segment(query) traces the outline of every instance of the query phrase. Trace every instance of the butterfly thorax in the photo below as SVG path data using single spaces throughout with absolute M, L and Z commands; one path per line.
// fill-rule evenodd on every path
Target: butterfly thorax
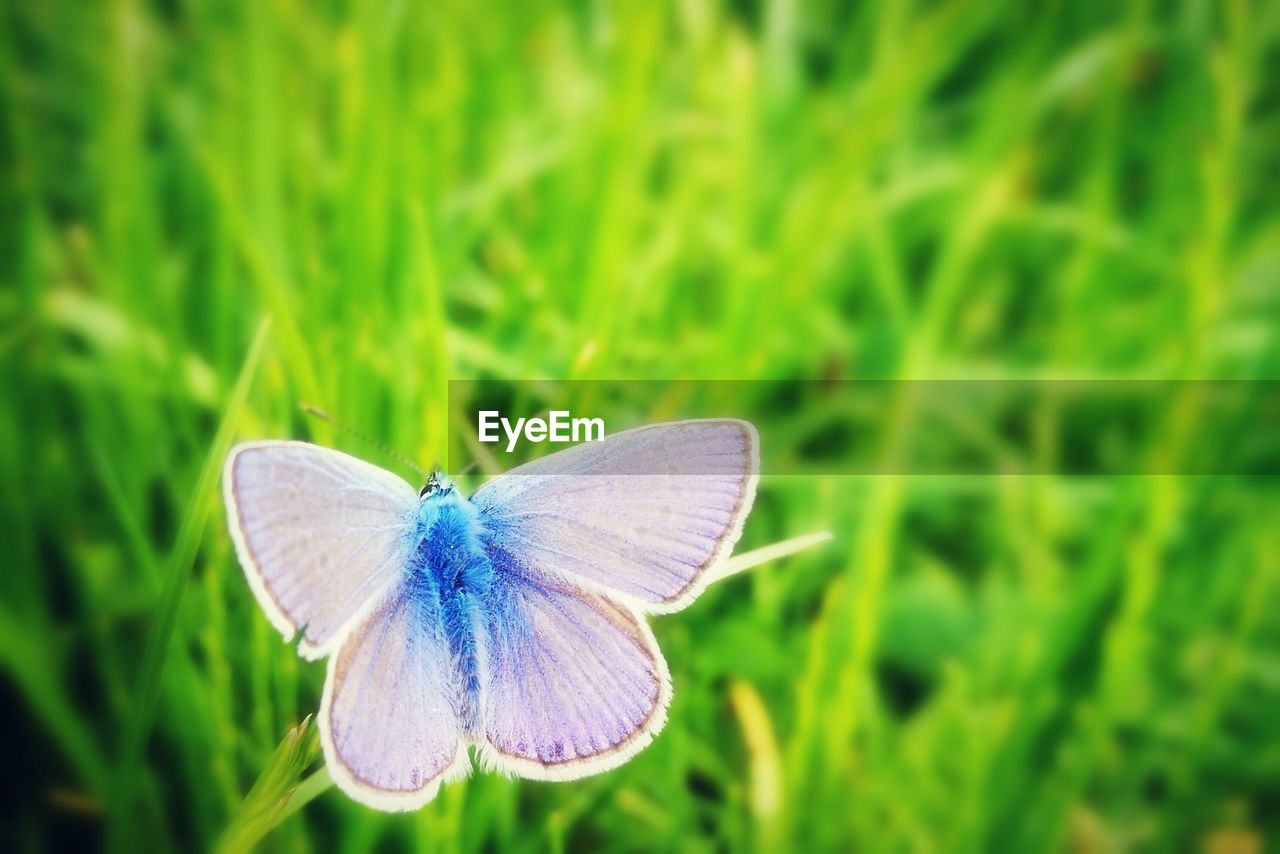
M 479 518 L 475 507 L 453 488 L 427 493 L 420 499 L 414 556 L 409 565 L 409 590 L 418 600 L 425 623 L 423 631 L 443 633 L 461 678 L 455 703 L 459 719 L 468 730 L 474 727 L 478 714 L 479 682 L 475 632 L 478 609 L 487 595 L 494 578 L 493 566 L 481 544 Z

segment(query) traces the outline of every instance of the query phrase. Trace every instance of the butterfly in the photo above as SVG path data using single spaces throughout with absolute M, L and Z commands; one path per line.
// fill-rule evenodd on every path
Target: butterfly
M 638 427 L 544 456 L 497 476 L 466 497 L 438 471 L 420 491 L 390 472 L 332 449 L 297 441 L 249 442 L 230 450 L 222 481 L 230 531 L 249 585 L 272 624 L 290 641 L 300 632 L 297 652 L 307 660 L 329 657 L 318 723 L 326 763 L 336 785 L 361 804 L 389 811 L 414 810 L 434 798 L 442 783 L 471 773 L 470 747 L 482 768 L 533 780 L 573 780 L 616 768 L 648 744 L 663 727 L 672 692 L 669 670 L 644 615 L 680 611 L 697 597 L 736 544 L 755 496 L 759 465 L 757 432 L 749 422 L 725 419 L 684 421 Z

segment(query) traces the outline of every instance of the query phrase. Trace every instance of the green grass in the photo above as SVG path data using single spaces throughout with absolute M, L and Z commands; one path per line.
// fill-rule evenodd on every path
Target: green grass
M 1272 480 L 1228 477 L 766 477 L 742 549 L 826 528 L 833 542 L 716 585 L 689 611 L 654 621 L 677 686 L 668 728 L 619 771 L 573 784 L 520 783 L 481 773 L 411 816 L 378 815 L 327 787 L 305 718 L 317 709 L 324 665 L 301 662 L 264 620 L 238 568 L 211 476 L 230 438 L 303 436 L 395 465 L 297 409 L 306 400 L 426 464 L 447 456 L 449 378 L 1274 378 L 1280 375 L 1280 212 L 1273 200 L 1280 159 L 1280 5 L 1258 2 L 981 4 L 681 3 L 343 4 L 17 1 L 0 10 L 0 488 L 6 562 L 0 576 L 0 714 L 6 738 L 0 836 L 19 850 L 110 842 L 119 849 L 343 849 L 388 845 L 423 851 L 618 849 L 1122 850 L 1280 843 L 1280 497 Z M 1189 394 L 1147 453 L 1176 469 L 1191 436 L 1215 429 Z M 909 406 L 884 413 L 895 434 L 912 430 Z M 270 317 L 259 359 L 251 343 Z

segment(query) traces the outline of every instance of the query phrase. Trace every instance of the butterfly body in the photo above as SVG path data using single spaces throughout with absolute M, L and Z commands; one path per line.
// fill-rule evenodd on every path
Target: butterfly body
M 465 732 L 472 733 L 477 727 L 480 686 L 477 655 L 476 632 L 481 621 L 481 610 L 488 600 L 494 577 L 493 566 L 481 542 L 481 522 L 473 505 L 453 487 L 424 493 L 420 498 L 417 518 L 412 537 L 415 542 L 411 558 L 405 569 L 407 594 L 422 600 L 416 609 L 425 624 L 419 627 L 421 632 L 438 634 L 444 639 L 455 665 L 457 679 L 455 713 Z
M 300 655 L 330 658 L 318 722 L 329 771 L 340 788 L 367 805 L 390 810 L 413 809 L 433 798 L 442 782 L 467 775 L 472 748 L 481 766 L 530 779 L 568 780 L 602 772 L 621 764 L 649 743 L 664 724 L 672 686 L 667 666 L 643 614 L 677 611 L 695 598 L 736 541 L 754 496 L 758 468 L 755 429 L 741 421 L 713 420 L 654 425 L 620 433 L 530 462 L 464 496 L 444 476 L 434 475 L 419 493 L 398 477 L 342 453 L 299 442 L 253 442 L 233 448 L 224 470 L 224 492 L 233 539 L 252 591 L 286 640 L 301 632 Z

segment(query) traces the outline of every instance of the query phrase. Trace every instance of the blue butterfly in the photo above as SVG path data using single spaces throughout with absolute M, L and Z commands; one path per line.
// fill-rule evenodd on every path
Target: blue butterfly
M 470 773 L 469 745 L 482 767 L 530 779 L 570 780 L 614 769 L 647 745 L 664 725 L 672 691 L 667 665 L 642 614 L 675 612 L 693 601 L 737 541 L 755 495 L 759 464 L 757 430 L 749 423 L 735 420 L 704 420 L 652 425 L 618 433 L 543 457 L 487 482 L 468 499 L 445 477 L 435 473 L 420 491 L 387 471 L 331 449 L 291 440 L 239 444 L 227 457 L 223 481 L 230 528 L 248 582 L 273 625 L 290 641 L 300 630 L 299 654 L 310 660 L 330 656 L 318 722 L 329 772 L 338 786 L 359 802 L 384 810 L 414 810 L 434 797 L 442 783 Z

